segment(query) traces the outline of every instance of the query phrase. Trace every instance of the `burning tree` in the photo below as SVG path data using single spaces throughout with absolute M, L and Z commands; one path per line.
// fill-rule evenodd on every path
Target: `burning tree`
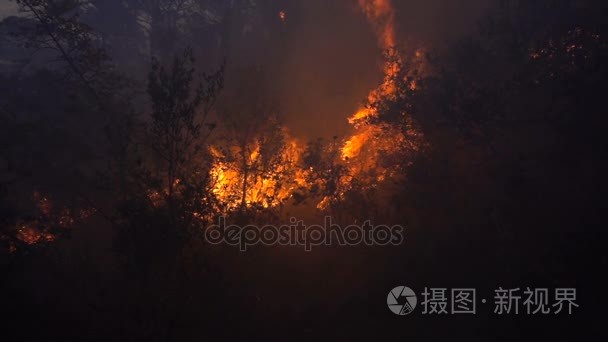
M 212 172 L 215 182 L 214 191 L 228 212 L 237 209 L 243 214 L 248 209 L 261 210 L 280 206 L 290 198 L 294 189 L 303 182 L 298 165 L 300 152 L 296 141 L 290 137 L 285 127 L 280 124 L 276 108 L 269 100 L 263 85 L 263 76 L 260 70 L 250 69 L 244 71 L 237 82 L 238 86 L 232 89 L 233 101 L 224 104 L 220 112 L 222 124 L 222 132 L 216 144 L 210 150 L 215 159 L 215 164 Z
M 403 178 L 404 171 L 423 146 L 422 136 L 410 114 L 412 94 L 416 91 L 416 83 L 419 77 L 415 71 L 420 69 L 423 59 L 423 53 L 418 51 L 406 56 L 401 49 L 396 48 L 396 38 L 394 24 L 394 11 L 390 0 L 359 0 L 359 5 L 376 33 L 378 45 L 384 52 L 383 76 L 382 81 L 378 86 L 370 91 L 362 106 L 347 119 L 355 131 L 343 142 L 338 159 L 330 169 L 340 176 L 329 177 L 337 179 L 338 187 L 331 182 L 326 183 L 325 195 L 318 208 L 325 209 L 339 210 L 348 213 L 358 213 L 363 216 L 375 217 L 374 213 L 368 213 L 369 209 L 382 207 L 386 201 L 390 201 L 391 184 Z

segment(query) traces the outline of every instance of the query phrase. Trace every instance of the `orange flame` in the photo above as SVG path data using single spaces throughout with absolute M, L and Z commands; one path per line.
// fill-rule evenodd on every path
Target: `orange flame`
M 390 0 L 359 0 L 359 5 L 367 17 L 378 37 L 378 44 L 384 50 L 389 49 L 395 46 L 394 11 Z M 373 108 L 362 107 L 348 119 L 348 122 L 357 128 L 357 132 L 350 138 L 346 141 L 342 150 L 342 156 L 346 159 L 351 159 L 357 156 L 363 147 L 372 137 L 375 130 L 367 126 L 357 124 L 378 116 L 377 110 Z M 396 87 L 393 81 L 393 77 L 400 71 L 397 63 L 386 63 L 383 69 L 385 77 L 381 85 L 371 91 L 368 96 L 368 102 L 372 103 L 382 98 L 391 96 L 396 92 Z
M 279 206 L 291 197 L 295 188 L 304 187 L 306 182 L 304 172 L 299 166 L 301 149 L 295 139 L 290 138 L 285 128 L 282 129 L 287 140 L 280 152 L 278 157 L 281 162 L 271 169 L 264 169 L 259 166 L 262 162 L 261 147 L 258 142 L 254 143 L 245 161 L 241 160 L 227 160 L 226 156 L 216 147 L 211 146 L 210 151 L 215 160 L 211 173 L 214 184 L 212 191 L 223 204 L 227 210 L 234 210 L 243 205 L 250 206 L 256 206 L 266 208 Z
M 270 172 L 256 172 L 255 166 L 264 153 L 259 145 L 249 146 L 241 158 L 227 158 L 219 148 L 211 147 L 210 152 L 215 160 L 211 173 L 215 182 L 213 192 L 229 211 L 244 206 L 256 206 L 266 208 L 279 206 L 293 195 L 294 190 L 314 187 L 306 182 L 313 170 L 303 170 L 299 164 L 302 152 L 296 141 L 285 134 L 287 143 L 281 157 L 283 162 Z M 392 171 L 382 165 L 382 159 L 386 152 L 395 151 L 409 143 L 400 130 L 373 121 L 379 114 L 376 108 L 363 106 L 347 119 L 356 131 L 342 144 L 337 163 L 346 166 L 347 172 L 339 180 L 335 193 L 322 198 L 316 208 L 325 209 L 334 201 L 343 199 L 346 192 L 350 189 L 355 178 L 366 187 L 373 187 L 392 175 Z M 359 0 L 358 4 L 370 23 L 377 36 L 379 48 L 389 50 L 396 45 L 394 10 L 390 0 Z M 392 61 L 386 63 L 382 69 L 384 76 L 382 83 L 368 93 L 368 102 L 373 103 L 396 95 L 395 77 L 400 73 L 401 56 L 396 55 Z M 283 23 L 286 19 L 286 11 L 280 10 L 279 17 Z M 414 90 L 416 85 L 413 81 L 409 88 Z

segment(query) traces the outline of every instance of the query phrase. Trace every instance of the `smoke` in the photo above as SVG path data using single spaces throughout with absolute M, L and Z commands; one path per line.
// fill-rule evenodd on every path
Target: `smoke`
M 258 66 L 263 69 L 271 86 L 272 100 L 280 106 L 286 125 L 293 135 L 301 140 L 330 139 L 334 136 L 344 137 L 352 131 L 346 117 L 358 110 L 370 91 L 382 81 L 381 50 L 395 44 L 416 44 L 426 48 L 442 45 L 474 30 L 479 17 L 495 1 L 489 0 L 310 0 L 242 1 L 255 7 L 252 11 L 245 10 L 238 14 L 234 10 L 229 19 L 202 34 L 191 32 L 184 35 L 200 54 L 197 59 L 203 63 L 203 70 L 215 68 L 222 56 L 228 60 L 228 73 L 238 73 L 241 66 Z M 0 18 L 17 13 L 15 2 L 0 2 Z M 133 44 L 120 43 L 141 36 L 123 37 L 117 34 L 113 50 L 128 50 Z M 118 10 L 109 8 L 98 15 L 111 16 L 115 27 L 123 27 L 126 23 L 116 22 L 130 18 L 111 14 Z M 135 61 L 134 53 L 127 53 L 128 58 L 136 65 L 147 66 L 148 60 Z M 124 51 L 111 51 L 112 55 L 123 62 Z M 223 10 L 217 12 L 218 17 L 224 14 Z M 99 27 L 104 33 L 108 27 Z
M 247 25 L 244 40 L 248 41 L 244 44 L 234 43 L 241 48 L 229 58 L 243 64 L 257 64 L 264 68 L 274 89 L 275 99 L 281 106 L 286 124 L 293 135 L 302 140 L 312 140 L 319 137 L 330 139 L 334 136 L 344 137 L 352 130 L 346 118 L 358 109 L 371 90 L 382 81 L 381 50 L 394 45 L 416 44 L 426 48 L 444 44 L 474 30 L 478 19 L 492 1 L 488 0 L 466 0 L 458 1 L 426 0 L 393 1 L 387 0 L 285 0 L 269 2 L 263 6 L 260 26 Z M 235 32 L 243 32 L 243 27 L 238 27 Z
M 361 9 L 367 17 L 370 24 L 376 33 L 378 40 L 379 46 L 385 49 L 392 47 L 396 45 L 395 28 L 395 11 L 391 0 L 359 0 L 358 2 Z
M 408 0 L 404 1 L 394 0 L 393 5 L 396 12 L 396 29 L 400 38 L 410 39 L 426 45 L 442 45 L 471 33 L 477 29 L 477 23 L 479 19 L 487 10 L 496 5 L 499 1 L 491 0 Z
M 353 111 L 366 96 L 370 86 L 379 80 L 378 67 L 378 51 L 375 34 L 369 28 L 367 21 L 359 12 L 355 4 L 345 1 L 328 2 L 324 1 L 303 1 L 299 7 L 291 27 L 287 27 L 287 43 L 285 47 L 285 59 L 280 68 L 280 92 L 285 111 L 288 113 L 287 124 L 297 137 L 312 139 L 319 137 L 329 139 L 333 136 L 343 136 L 349 129 L 346 116 Z

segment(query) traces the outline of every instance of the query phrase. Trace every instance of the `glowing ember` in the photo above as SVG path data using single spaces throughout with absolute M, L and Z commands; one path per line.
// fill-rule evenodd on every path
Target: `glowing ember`
M 2 250 L 1 245 L 5 245 L 8 252 L 13 253 L 17 251 L 19 247 L 24 245 L 33 246 L 50 242 L 55 241 L 59 235 L 66 232 L 78 222 L 88 219 L 95 210 L 93 209 L 80 209 L 73 214 L 74 211 L 67 208 L 56 209 L 51 200 L 47 197 L 38 192 L 34 192 L 32 197 L 35 205 L 35 212 L 30 216 L 18 220 L 12 229 L 8 230 L 6 235 L 0 234 L 0 250 Z
M 286 12 L 284 10 L 280 10 L 282 11 L 279 11 L 279 18 L 284 24 L 286 21 Z

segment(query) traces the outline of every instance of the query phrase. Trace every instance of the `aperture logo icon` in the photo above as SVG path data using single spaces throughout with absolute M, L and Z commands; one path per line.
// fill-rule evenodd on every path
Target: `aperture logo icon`
M 415 308 L 417 304 L 417 299 L 416 295 L 413 290 L 407 287 L 403 286 L 398 286 L 390 291 L 387 297 L 387 304 L 390 310 L 394 313 L 398 315 L 406 315 L 412 312 Z

